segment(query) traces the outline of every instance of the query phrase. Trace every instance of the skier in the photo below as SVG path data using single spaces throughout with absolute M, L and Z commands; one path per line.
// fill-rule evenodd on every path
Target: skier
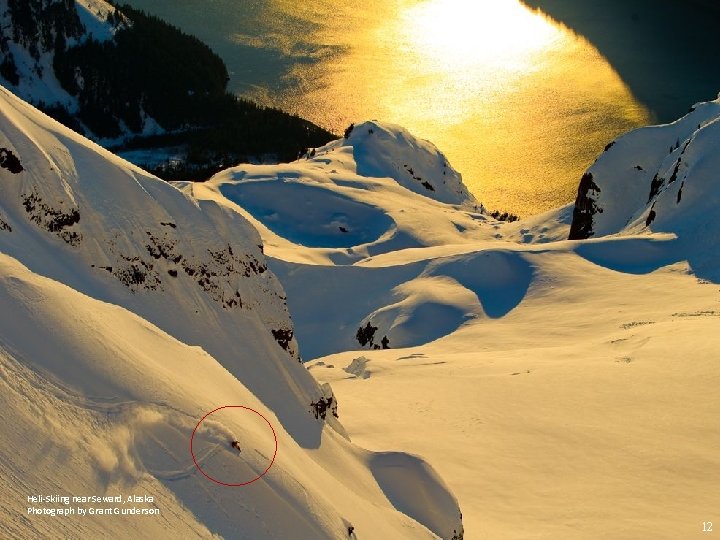
M 231 443 L 231 447 L 235 449 L 239 452 L 241 452 L 241 447 L 240 449 L 239 441 L 235 440 L 234 439 Z

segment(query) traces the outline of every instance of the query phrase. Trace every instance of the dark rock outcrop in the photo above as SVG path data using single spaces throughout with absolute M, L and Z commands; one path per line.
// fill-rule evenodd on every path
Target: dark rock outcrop
M 580 183 L 573 213 L 573 218 L 569 235 L 569 240 L 574 240 L 585 239 L 593 236 L 593 216 L 597 213 L 601 213 L 602 209 L 597 206 L 594 196 L 600 193 L 600 188 L 594 181 L 592 173 L 587 172 L 583 176 Z
M 8 149 L 4 148 L 0 148 L 0 167 L 6 169 L 13 174 L 17 174 L 21 173 L 24 169 L 18 157 L 14 155 L 12 151 Z

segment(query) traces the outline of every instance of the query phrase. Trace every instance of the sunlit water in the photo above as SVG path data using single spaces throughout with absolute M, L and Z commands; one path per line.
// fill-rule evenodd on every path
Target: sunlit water
M 528 216 L 572 201 L 581 174 L 608 142 L 621 133 L 652 121 L 651 114 L 636 99 L 607 61 L 587 41 L 515 0 L 316 0 L 306 3 L 287 0 L 134 0 L 130 3 L 159 15 L 208 41 L 224 58 L 232 71 L 234 91 L 301 115 L 339 134 L 350 122 L 371 118 L 400 124 L 441 147 L 473 193 L 490 209 L 498 208 Z

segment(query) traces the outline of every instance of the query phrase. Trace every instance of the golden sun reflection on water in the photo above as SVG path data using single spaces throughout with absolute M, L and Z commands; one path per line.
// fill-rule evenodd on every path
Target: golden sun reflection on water
M 431 140 L 446 153 L 453 166 L 461 172 L 468 187 L 485 206 L 531 215 L 572 201 L 581 174 L 611 138 L 652 120 L 604 58 L 585 40 L 515 0 L 349 0 L 341 4 L 327 0 L 316 0 L 310 9 L 285 0 L 275 0 L 276 11 L 302 18 L 315 28 L 306 39 L 339 51 L 314 65 L 302 63 L 293 69 L 294 89 L 282 96 L 282 106 L 340 133 L 349 122 L 370 118 L 401 124 L 419 136 Z
M 394 40 L 401 45 L 401 54 L 392 55 L 392 72 L 404 74 L 401 90 L 384 95 L 385 109 L 412 122 L 425 118 L 435 124 L 440 119 L 443 126 L 451 126 L 463 123 L 478 110 L 479 98 L 489 99 L 505 97 L 518 80 L 542 68 L 541 55 L 559 42 L 562 35 L 559 29 L 514 2 L 467 2 L 460 0 L 435 0 L 413 4 L 400 11 L 396 20 L 390 21 L 391 28 L 381 28 L 382 35 L 395 34 Z M 412 71 L 424 74 L 423 78 L 413 78 Z
M 425 55 L 427 61 L 445 70 L 465 70 L 479 67 L 518 71 L 532 68 L 532 55 L 548 45 L 560 36 L 561 32 L 555 27 L 513 2 L 470 2 L 459 0 L 437 0 L 413 5 L 401 12 L 400 19 L 408 37 L 415 45 L 414 50 Z

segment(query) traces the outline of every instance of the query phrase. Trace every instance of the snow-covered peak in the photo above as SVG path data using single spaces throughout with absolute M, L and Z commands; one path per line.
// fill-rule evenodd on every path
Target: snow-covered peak
M 452 167 L 443 153 L 431 142 L 417 138 L 402 126 L 374 121 L 366 121 L 349 127 L 344 138 L 317 150 L 314 156 L 321 157 L 332 151 L 351 152 L 358 175 L 380 178 L 389 177 L 405 188 L 441 202 L 458 205 L 476 202 L 462 181 L 461 174 Z
M 717 180 L 716 172 L 720 166 L 720 100 L 697 104 L 684 118 L 670 124 L 643 128 L 624 135 L 611 144 L 590 168 L 582 179 L 575 207 L 570 238 L 577 239 L 610 235 L 659 232 L 676 234 L 680 238 L 685 256 L 692 260 L 695 271 L 704 272 L 715 264 L 720 227 L 716 218 L 720 195 L 720 184 Z
M 193 190 L 194 196 L 215 201 L 242 213 L 259 231 L 271 258 L 312 262 L 352 262 L 402 249 L 467 243 L 479 239 L 500 238 L 496 221 L 486 214 L 465 187 L 459 174 L 450 166 L 442 153 L 431 143 L 417 138 L 401 127 L 377 122 L 364 122 L 347 131 L 346 137 L 309 151 L 295 162 L 275 165 L 240 165 L 221 172 L 206 183 L 180 187 Z

